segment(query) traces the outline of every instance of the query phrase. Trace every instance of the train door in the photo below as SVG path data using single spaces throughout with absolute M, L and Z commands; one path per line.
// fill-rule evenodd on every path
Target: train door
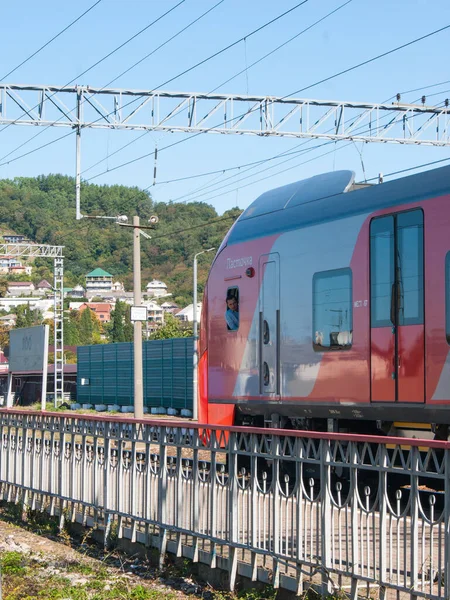
M 273 253 L 260 257 L 259 270 L 261 286 L 259 323 L 260 339 L 259 345 L 260 349 L 260 394 L 280 394 L 280 304 L 279 281 L 279 254 Z
M 371 401 L 390 402 L 425 402 L 425 382 L 424 299 L 424 254 L 423 213 L 420 208 L 373 219 L 370 226 L 371 352 Z

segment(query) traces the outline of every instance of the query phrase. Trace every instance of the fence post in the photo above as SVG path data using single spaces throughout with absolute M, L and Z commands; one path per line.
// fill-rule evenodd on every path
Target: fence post
M 387 449 L 384 444 L 380 444 L 379 449 L 379 462 L 378 466 L 379 482 L 378 488 L 379 500 L 379 562 L 380 566 L 379 573 L 380 599 L 384 598 L 385 594 L 387 571 L 386 567 L 388 558 L 387 537 L 387 453 Z
M 110 488 L 109 475 L 111 455 L 110 452 L 110 424 L 105 422 L 105 433 L 103 450 L 104 454 L 103 459 L 103 503 L 105 527 L 104 538 L 104 545 L 106 549 L 109 544 L 109 540 L 111 529 L 111 515 L 109 509 L 109 492 Z
M 418 481 L 419 467 L 419 448 L 413 446 L 410 451 L 411 453 L 411 468 L 410 507 L 411 530 L 410 534 L 411 546 L 411 570 L 410 585 L 411 599 L 418 598 L 416 593 L 418 584 L 419 576 L 419 497 Z
M 159 529 L 159 534 L 160 540 L 159 544 L 160 548 L 160 553 L 159 566 L 161 570 L 164 565 L 167 543 L 167 531 L 165 526 L 166 516 L 166 505 L 167 483 L 167 467 L 166 469 L 167 451 L 166 444 L 167 430 L 167 426 L 160 426 L 160 441 L 159 456 L 160 462 L 158 486 L 158 501 L 157 518 Z
M 358 596 L 359 553 L 359 539 L 358 534 L 359 530 L 358 507 L 358 499 L 357 476 L 358 463 L 357 442 L 350 442 L 350 446 L 351 450 L 350 455 L 350 468 L 351 500 L 351 529 L 352 551 L 352 569 L 351 592 L 350 596 L 352 600 L 357 600 Z
M 329 574 L 329 570 L 331 566 L 331 545 L 332 521 L 331 514 L 332 508 L 330 496 L 330 474 L 331 469 L 330 464 L 331 457 L 330 446 L 330 440 L 322 439 L 320 442 L 320 447 L 321 487 L 320 491 L 321 501 L 321 540 L 322 594 L 325 597 L 331 593 L 331 588 Z
M 228 463 L 229 477 L 228 481 L 229 491 L 229 501 L 228 505 L 229 523 L 229 587 L 230 591 L 234 591 L 237 573 L 237 553 L 236 544 L 238 541 L 238 525 L 239 521 L 238 506 L 238 488 L 237 455 L 237 436 L 236 432 L 230 432 L 228 450 Z
M 274 555 L 273 559 L 274 563 L 273 584 L 274 589 L 278 589 L 280 582 L 280 566 L 279 561 L 281 528 L 280 509 L 280 473 L 281 445 L 280 436 L 276 434 L 272 436 L 272 496 L 272 519 L 272 551 Z
M 211 544 L 211 561 L 210 566 L 213 570 L 217 565 L 217 549 L 215 540 L 217 536 L 217 480 L 216 482 L 217 474 L 217 449 L 220 450 L 220 446 L 217 442 L 217 438 L 218 432 L 215 430 L 210 430 L 210 447 L 211 451 L 210 472 L 210 518 L 209 531 L 212 539 Z M 198 429 L 195 436 L 199 436 Z

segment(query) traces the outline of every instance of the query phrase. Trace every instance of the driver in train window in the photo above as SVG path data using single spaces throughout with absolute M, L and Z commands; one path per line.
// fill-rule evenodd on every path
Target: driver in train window
M 225 314 L 225 318 L 228 330 L 233 331 L 238 330 L 239 326 L 239 311 L 238 292 L 238 288 L 233 288 L 228 290 L 227 294 L 226 301 L 227 308 Z

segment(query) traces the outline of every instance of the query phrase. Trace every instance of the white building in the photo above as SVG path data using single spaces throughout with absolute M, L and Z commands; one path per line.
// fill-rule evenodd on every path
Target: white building
M 145 303 L 146 308 L 147 306 L 148 320 L 149 322 L 161 325 L 164 323 L 164 312 L 162 308 L 157 303 L 152 301 L 149 301 Z
M 161 307 L 164 311 L 164 312 L 173 313 L 179 309 L 178 305 L 175 302 L 171 301 L 167 301 L 163 303 L 162 302 Z
M 124 292 L 124 286 L 122 282 L 117 281 L 112 284 L 112 288 L 111 288 L 113 292 Z
M 23 265 L 22 264 L 16 257 L 8 256 L 3 256 L 1 257 L 0 258 L 0 273 L 4 273 L 5 274 L 9 273 L 11 268 L 15 267 L 19 267 Z
M 85 290 L 82 286 L 78 284 L 66 294 L 68 296 L 74 298 L 84 298 L 85 296 Z
M 34 292 L 35 288 L 34 284 L 31 282 L 25 282 L 18 281 L 14 282 L 8 282 L 8 292 L 10 296 L 30 295 Z
M 164 282 L 157 280 L 153 280 L 147 284 L 146 288 L 146 292 L 149 297 L 163 297 L 168 295 L 167 290 L 167 286 Z
M 112 288 L 112 282 L 113 276 L 99 267 L 94 270 L 86 275 L 86 293 L 88 296 L 94 294 L 101 294 L 105 292 L 111 292 Z
M 184 322 L 193 322 L 193 304 L 191 304 L 186 307 L 175 314 L 174 316 L 178 319 Z M 201 316 L 202 306 L 201 302 L 197 304 L 197 322 L 200 322 Z
M 19 298 L 9 297 L 0 298 L 0 310 L 4 310 L 8 312 L 17 308 L 17 306 L 24 305 L 28 305 L 31 310 L 38 309 L 45 315 L 53 305 L 54 303 L 52 299 L 49 300 L 36 297 L 23 297 Z

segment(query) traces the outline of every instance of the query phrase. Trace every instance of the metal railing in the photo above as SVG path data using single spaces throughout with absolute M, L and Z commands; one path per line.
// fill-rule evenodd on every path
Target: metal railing
M 159 548 L 162 563 L 167 551 L 229 571 L 229 586 L 233 590 L 238 574 L 300 593 L 310 585 L 320 586 L 323 593 L 343 590 L 352 598 L 373 596 L 375 589 L 380 597 L 446 599 L 450 597 L 450 443 L 363 436 L 246 428 L 206 428 L 199 425 L 90 416 L 33 413 L 5 410 L 0 412 L 2 435 L 0 455 L 1 497 L 60 516 L 61 527 L 65 518 L 104 528 L 105 543 L 113 534 Z

